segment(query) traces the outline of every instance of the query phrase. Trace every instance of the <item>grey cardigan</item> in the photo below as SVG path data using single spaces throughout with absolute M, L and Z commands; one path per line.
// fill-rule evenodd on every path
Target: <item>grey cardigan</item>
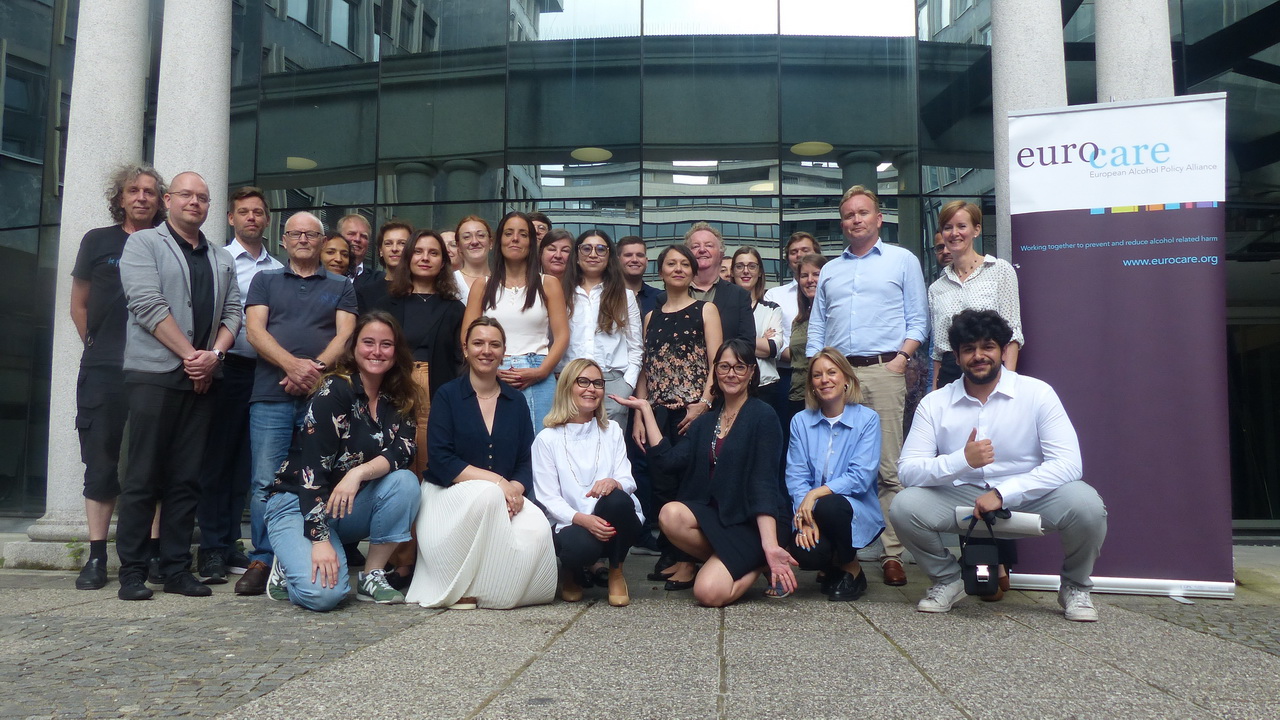
M 157 227 L 136 232 L 128 237 L 120 262 L 120 275 L 130 315 L 126 336 L 123 370 L 165 374 L 181 366 L 183 360 L 152 335 L 157 327 L 170 314 L 190 341 L 195 338 L 191 300 L 190 273 L 184 254 L 174 243 L 186 241 L 172 235 L 166 222 Z M 214 322 L 206 349 L 212 349 L 220 325 L 226 327 L 234 337 L 241 325 L 243 309 L 232 256 L 224 249 L 210 245 L 207 256 L 213 270 L 214 296 Z

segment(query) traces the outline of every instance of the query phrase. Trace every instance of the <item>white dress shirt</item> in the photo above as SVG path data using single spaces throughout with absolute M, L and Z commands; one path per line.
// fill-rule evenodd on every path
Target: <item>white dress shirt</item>
M 1006 507 L 1013 508 L 1044 496 L 1062 484 L 1082 478 L 1082 461 L 1077 435 L 1058 396 L 1047 383 L 1003 368 L 995 388 L 984 405 L 965 391 L 963 377 L 923 397 L 899 458 L 899 478 L 904 486 L 974 485 L 999 490 Z M 973 429 L 977 429 L 977 440 L 991 439 L 995 457 L 994 462 L 979 469 L 970 468 L 963 451 Z
M 284 267 L 266 250 L 265 243 L 261 249 L 260 255 L 256 258 L 239 242 L 238 238 L 233 238 L 224 248 L 231 254 L 234 261 L 242 302 L 247 299 L 249 287 L 254 276 L 261 271 Z M 242 322 L 234 343 L 229 352 L 239 356 L 253 359 L 257 359 L 257 352 L 247 341 L 245 324 L 242 317 Z
M 798 311 L 798 283 L 794 278 L 791 282 L 770 289 L 764 294 L 763 299 L 777 304 L 781 312 L 782 328 L 782 336 L 779 342 L 779 348 L 785 349 L 790 347 L 790 342 L 792 327 Z M 791 366 L 790 362 L 779 359 L 777 365 L 782 368 L 787 368 Z
M 604 430 L 593 420 L 586 423 L 570 423 L 557 427 L 548 427 L 539 432 L 532 445 L 533 480 L 536 497 L 554 523 L 556 532 L 570 525 L 576 513 L 592 514 L 598 499 L 585 496 L 597 480 L 608 478 L 615 480 L 622 489 L 613 492 L 625 492 L 630 495 L 641 523 L 644 518 L 639 501 L 635 498 L 636 485 L 627 456 L 622 428 L 615 421 L 608 421 L 608 428 Z
M 624 380 L 634 389 L 638 380 L 643 354 L 643 346 L 639 305 L 633 292 L 625 289 L 627 308 L 627 325 L 610 333 L 598 331 L 598 320 L 604 283 L 598 283 L 587 292 L 580 286 L 575 289 L 573 312 L 570 318 L 570 342 L 564 361 L 580 358 L 589 358 L 599 364 L 604 371 L 622 372 Z

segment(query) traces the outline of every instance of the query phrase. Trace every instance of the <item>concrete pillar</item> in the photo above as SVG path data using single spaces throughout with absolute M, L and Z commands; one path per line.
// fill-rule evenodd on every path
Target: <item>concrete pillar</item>
M 1107 102 L 1171 97 L 1175 94 L 1172 67 L 1169 9 L 1166 0 L 1096 0 L 1094 4 L 1096 23 L 1096 69 L 1098 102 Z
M 230 120 L 230 53 L 232 41 L 232 3 L 204 0 L 165 0 L 156 120 L 155 167 L 168 179 L 180 172 L 192 170 L 202 175 L 208 184 L 211 197 L 209 219 L 202 229 L 211 242 L 219 246 L 225 243 L 228 226 L 226 222 L 229 166 Z
M 462 218 L 471 214 L 484 215 L 480 210 L 480 180 L 487 167 L 485 163 L 471 159 L 456 159 L 445 161 L 440 168 L 445 174 L 444 196 L 443 200 L 451 203 L 443 206 L 443 216 L 440 220 L 440 229 L 450 229 Z
M 898 174 L 898 242 L 900 246 L 910 251 L 918 258 L 927 260 L 928 253 L 922 253 L 926 246 L 923 237 L 921 210 L 921 199 L 919 195 L 919 184 L 920 170 L 917 151 L 907 151 L 893 156 L 893 162 Z M 930 237 L 929 248 L 932 245 Z
M 878 176 L 877 167 L 882 161 L 881 153 L 877 151 L 861 150 L 843 154 L 838 159 L 842 174 L 842 192 L 855 185 L 859 185 L 878 193 Z
M 1011 253 L 1008 156 L 1009 144 L 1007 117 L 1010 111 L 1065 106 L 1067 102 L 1061 7 L 1057 0 L 991 0 L 992 25 L 993 111 L 997 216 L 997 255 L 1007 259 Z
M 415 162 L 397 163 L 394 169 L 395 175 L 395 203 L 403 205 L 395 211 L 397 216 L 411 223 L 418 229 L 433 228 L 433 215 L 431 203 L 434 199 L 434 185 L 438 170 L 431 164 Z M 409 203 L 421 203 L 412 205 L 404 205 Z
M 89 229 L 113 224 L 104 195 L 108 177 L 119 165 L 143 161 L 146 80 L 149 66 L 148 0 L 81 0 L 76 40 L 73 89 L 68 124 L 64 187 L 57 263 L 53 337 L 46 491 L 46 514 L 29 528 L 30 543 L 8 543 L 5 547 L 6 567 L 41 565 L 57 567 L 79 567 L 68 555 L 65 542 L 87 539 L 82 491 L 84 467 L 78 456 L 78 437 L 74 426 L 76 381 L 82 347 L 69 314 L 72 269 L 83 236 Z

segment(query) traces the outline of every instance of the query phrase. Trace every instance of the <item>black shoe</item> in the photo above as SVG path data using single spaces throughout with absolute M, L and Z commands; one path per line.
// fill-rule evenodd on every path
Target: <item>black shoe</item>
M 654 571 L 647 575 L 648 579 L 654 581 L 666 581 L 669 577 L 669 573 L 662 572 L 676 564 L 675 558 L 668 554 L 664 554 L 655 562 Z
M 212 595 L 212 589 L 201 583 L 189 572 L 180 572 L 164 583 L 164 592 L 172 594 L 179 594 L 192 597 L 206 597 Z
M 200 550 L 198 559 L 199 575 L 204 578 L 204 584 L 225 584 L 227 580 L 227 571 L 223 551 L 219 549 Z
M 153 591 L 147 587 L 142 576 L 137 575 L 120 576 L 120 587 L 118 591 L 118 598 L 121 600 L 130 601 L 151 599 Z
M 366 558 L 363 553 L 359 550 L 359 542 L 344 544 L 343 546 L 347 561 L 348 568 L 358 568 L 363 567 L 366 563 Z
M 571 571 L 576 581 L 580 588 L 590 588 L 595 586 L 594 577 L 586 568 L 576 568 Z
M 103 588 L 107 582 L 106 559 L 90 558 L 84 565 L 77 578 L 75 584 L 76 589 L 83 590 L 95 590 Z
M 147 571 L 147 581 L 153 584 L 164 584 L 167 582 L 166 577 L 161 570 L 161 561 L 159 557 L 153 557 L 148 560 Z
M 669 591 L 680 591 L 689 589 L 693 587 L 695 583 L 695 580 L 683 581 L 667 580 L 664 584 L 664 590 Z
M 842 572 L 828 596 L 828 600 L 841 602 L 856 600 L 864 594 L 868 587 L 865 574 L 860 572 L 856 577 L 847 572 Z
M 225 556 L 224 565 L 227 572 L 231 574 L 242 575 L 246 572 L 252 562 L 243 551 L 238 548 L 231 548 L 225 552 Z
M 819 583 L 821 593 L 825 595 L 830 595 L 832 591 L 843 575 L 843 571 L 834 568 L 830 568 L 819 573 L 817 579 Z
M 414 575 L 412 569 L 408 575 L 402 575 L 394 570 L 390 570 L 385 572 L 385 579 L 392 588 L 398 591 L 405 592 L 411 583 Z

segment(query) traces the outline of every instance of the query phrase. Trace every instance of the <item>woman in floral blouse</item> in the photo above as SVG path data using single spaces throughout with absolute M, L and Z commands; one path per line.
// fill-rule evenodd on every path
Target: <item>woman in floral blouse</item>
M 365 570 L 359 574 L 357 599 L 381 603 L 403 603 L 403 595 L 386 584 L 383 569 L 397 543 L 411 539 L 409 531 L 418 507 L 418 480 L 408 468 L 415 452 L 415 407 L 422 400 L 412 378 L 412 356 L 397 324 L 389 314 L 378 310 L 361 316 L 342 357 L 316 387 L 288 457 L 277 476 L 266 506 L 267 527 L 276 556 L 268 583 L 268 596 L 317 611 L 329 611 L 347 595 L 350 585 L 343 544 L 370 539 Z

